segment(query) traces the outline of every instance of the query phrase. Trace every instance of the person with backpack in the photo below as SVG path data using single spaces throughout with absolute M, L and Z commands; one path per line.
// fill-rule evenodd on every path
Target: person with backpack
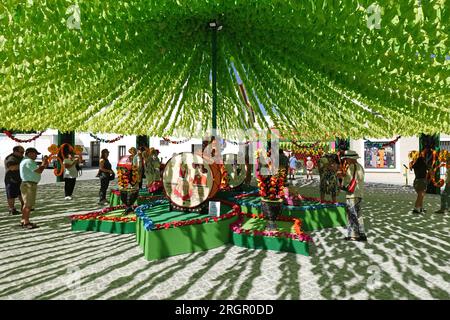
M 74 152 L 69 152 L 66 156 L 63 162 L 64 166 L 64 180 L 65 184 L 64 188 L 65 196 L 65 200 L 72 200 L 73 198 L 72 197 L 74 189 L 78 175 L 77 165 L 79 165 L 79 160 L 78 156 L 74 156 Z

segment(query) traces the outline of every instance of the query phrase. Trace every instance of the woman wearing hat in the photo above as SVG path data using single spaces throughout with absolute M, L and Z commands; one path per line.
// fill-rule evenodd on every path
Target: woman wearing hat
M 348 164 L 346 172 L 340 174 L 343 179 L 342 188 L 346 193 L 347 215 L 348 224 L 347 231 L 347 236 L 344 240 L 359 241 L 367 241 L 361 209 L 364 187 L 364 169 L 357 161 L 360 157 L 354 150 L 346 150 L 344 155 L 340 158 Z M 355 180 L 357 186 L 354 186 L 354 190 L 349 190 L 349 186 L 353 185 L 352 180 Z

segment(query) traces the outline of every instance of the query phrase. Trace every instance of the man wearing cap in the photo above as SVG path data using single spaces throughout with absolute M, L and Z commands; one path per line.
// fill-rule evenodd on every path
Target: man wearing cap
M 361 211 L 361 206 L 364 188 L 364 169 L 357 161 L 360 157 L 354 150 L 346 150 L 341 159 L 347 162 L 348 168 L 346 172 L 341 174 L 343 178 L 343 188 L 346 192 L 347 215 L 348 225 L 347 231 L 348 233 L 345 240 L 360 241 L 368 241 L 365 232 L 363 218 Z M 356 186 L 353 192 L 348 190 L 349 185 L 353 179 L 356 179 Z
M 25 149 L 21 146 L 15 146 L 12 153 L 6 157 L 4 162 L 6 171 L 5 172 L 5 179 L 4 179 L 7 198 L 9 209 L 10 214 L 16 215 L 21 213 L 15 209 L 15 199 L 19 197 L 19 199 L 23 208 L 23 201 L 22 196 L 20 190 L 21 180 L 20 176 L 19 167 L 24 155 Z
M 25 229 L 33 229 L 38 227 L 35 223 L 31 223 L 29 219 L 30 217 L 30 212 L 36 201 L 37 185 L 41 178 L 42 171 L 48 166 L 48 157 L 45 156 L 41 165 L 39 167 L 35 161 L 38 154 L 41 154 L 34 148 L 28 148 L 25 152 L 25 156 L 20 165 L 20 176 L 22 180 L 21 186 L 20 188 L 24 202 L 24 205 L 22 209 L 22 217 L 21 226 Z

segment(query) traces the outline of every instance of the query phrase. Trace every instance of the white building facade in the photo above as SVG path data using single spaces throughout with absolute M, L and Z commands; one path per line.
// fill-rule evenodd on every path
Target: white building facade
M 388 144 L 396 139 L 396 137 L 387 137 L 383 139 L 374 139 L 370 138 L 350 141 L 350 149 L 355 150 L 362 157 L 358 160 L 365 169 L 366 181 L 393 184 L 406 184 L 411 185 L 415 175 L 407 169 L 409 162 L 408 153 L 413 150 L 419 150 L 419 137 L 401 137 L 394 143 Z M 75 133 L 75 144 L 84 146 L 83 156 L 86 162 L 86 167 L 97 167 L 101 150 L 106 149 L 110 150 L 109 159 L 114 169 L 120 158 L 128 154 L 128 149 L 136 144 L 136 136 L 125 136 L 112 144 L 96 140 L 89 133 Z M 11 153 L 14 146 L 21 145 L 25 148 L 34 147 L 44 155 L 49 154 L 48 147 L 52 144 L 58 144 L 57 130 L 47 130 L 37 139 L 28 143 L 20 143 L 13 140 L 4 134 L 0 133 L 0 166 L 4 166 L 4 158 Z M 194 146 L 203 144 L 201 139 L 184 140 L 180 139 L 173 139 L 181 143 L 173 143 L 158 137 L 150 137 L 148 146 L 156 148 L 160 151 L 159 157 L 163 163 L 167 162 L 174 154 L 193 151 Z M 237 154 L 240 146 L 230 143 L 225 143 L 222 154 L 232 153 Z M 440 148 L 450 150 L 450 135 L 440 134 Z M 113 140 L 119 136 L 115 134 L 102 134 L 97 136 L 102 140 Z M 32 138 L 36 134 L 18 134 L 14 136 L 23 140 Z
M 391 184 L 404 184 L 412 185 L 414 178 L 414 173 L 407 169 L 409 162 L 408 153 L 413 150 L 419 150 L 419 137 L 416 136 L 412 137 L 400 137 L 394 144 L 388 144 L 393 141 L 398 137 L 387 137 L 383 139 L 372 139 L 370 138 L 350 141 L 350 149 L 356 151 L 360 156 L 359 162 L 364 167 L 366 180 L 367 181 Z M 450 135 L 440 134 L 440 141 L 441 149 L 445 149 L 450 150 Z

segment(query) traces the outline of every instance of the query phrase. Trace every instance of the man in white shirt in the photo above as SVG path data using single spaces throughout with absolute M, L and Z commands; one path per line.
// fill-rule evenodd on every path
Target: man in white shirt
M 41 179 L 41 175 L 43 171 L 48 165 L 48 160 L 47 156 L 44 157 L 42 163 L 39 167 L 35 161 L 39 152 L 34 148 L 28 148 L 25 152 L 25 158 L 21 161 L 20 166 L 20 174 L 22 181 L 20 188 L 22 194 L 24 205 L 22 209 L 22 217 L 21 226 L 25 229 L 33 229 L 38 227 L 35 223 L 29 222 L 30 214 L 31 210 L 35 204 L 37 191 L 37 185 Z

